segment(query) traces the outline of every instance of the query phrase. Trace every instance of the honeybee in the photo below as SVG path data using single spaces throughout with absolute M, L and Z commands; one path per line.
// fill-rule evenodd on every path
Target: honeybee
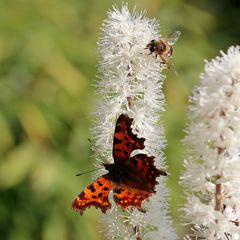
M 150 51 L 149 55 L 153 53 L 155 53 L 156 59 L 158 55 L 159 55 L 162 61 L 162 63 L 167 65 L 167 67 L 173 70 L 175 74 L 177 74 L 174 64 L 171 58 L 172 58 L 173 52 L 173 46 L 177 41 L 179 38 L 181 34 L 181 32 L 180 31 L 176 31 L 172 33 L 167 37 L 165 38 L 161 38 L 157 40 L 151 40 L 147 45 L 145 49 L 149 49 Z

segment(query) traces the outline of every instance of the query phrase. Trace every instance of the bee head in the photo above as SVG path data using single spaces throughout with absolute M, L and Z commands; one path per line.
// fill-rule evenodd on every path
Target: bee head
M 157 46 L 157 41 L 153 39 L 154 40 L 152 40 L 147 44 L 145 49 L 150 49 L 155 48 L 156 44 Z

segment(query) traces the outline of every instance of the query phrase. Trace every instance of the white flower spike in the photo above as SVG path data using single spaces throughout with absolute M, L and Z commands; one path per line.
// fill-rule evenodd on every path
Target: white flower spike
M 162 151 L 165 146 L 165 140 L 163 131 L 163 127 L 159 124 L 159 115 L 164 109 L 164 97 L 162 91 L 162 85 L 165 78 L 162 72 L 161 60 L 149 54 L 149 50 L 145 49 L 147 44 L 153 39 L 159 38 L 158 31 L 159 26 L 155 19 L 149 19 L 145 17 L 145 13 L 139 13 L 134 11 L 130 13 L 127 6 L 123 5 L 120 11 L 116 6 L 112 10 L 108 12 L 108 17 L 105 21 L 102 27 L 102 35 L 98 43 L 99 49 L 99 79 L 96 84 L 98 94 L 99 98 L 94 115 L 97 125 L 92 131 L 95 142 L 94 152 L 99 164 L 104 160 L 110 163 L 113 162 L 112 154 L 113 134 L 115 128 L 116 118 L 123 113 L 134 119 L 132 129 L 135 134 L 146 139 L 144 152 L 151 156 L 155 156 L 155 165 L 159 168 L 166 168 Z M 143 213 L 135 209 L 124 212 L 112 202 L 113 207 L 104 215 L 103 219 L 104 231 L 106 239 L 128 239 L 126 240 L 146 239 L 157 240 L 162 239 L 173 240 L 178 239 L 172 227 L 172 222 L 168 213 L 168 192 L 166 188 L 166 177 L 158 178 L 159 185 L 156 186 L 156 193 L 143 205 L 147 212 Z
M 187 202 L 183 208 L 187 222 L 195 225 L 196 230 L 195 234 L 198 239 L 209 239 L 220 240 L 240 239 L 240 46 L 235 47 L 230 47 L 227 54 L 221 52 L 221 57 L 217 57 L 210 62 L 206 63 L 204 72 L 201 76 L 199 86 L 194 90 L 191 98 L 190 115 L 192 119 L 188 128 L 187 135 L 185 142 L 189 149 L 188 157 L 185 161 L 185 171 L 181 179 L 182 185 L 186 188 Z

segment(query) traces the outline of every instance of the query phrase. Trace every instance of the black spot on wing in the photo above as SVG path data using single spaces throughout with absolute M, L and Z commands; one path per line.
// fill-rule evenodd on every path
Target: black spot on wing
M 128 152 L 125 150 L 122 152 L 127 156 L 128 156 Z
M 114 137 L 114 144 L 117 144 L 122 143 L 122 140 L 118 139 L 119 138 Z
M 100 186 L 100 187 L 104 185 L 99 181 L 97 181 L 98 186 Z
M 114 193 L 119 194 L 123 191 L 123 189 L 117 188 L 118 189 L 114 189 Z
M 82 199 L 84 198 L 85 194 L 85 192 L 81 192 L 79 195 L 79 198 Z
M 115 128 L 115 132 L 120 132 L 122 129 L 120 125 L 121 124 L 117 124 Z
M 118 148 L 114 148 L 114 151 L 118 152 L 122 152 L 122 150 Z
M 91 192 L 95 192 L 96 190 L 92 184 L 91 185 L 87 187 Z
M 138 161 L 137 160 L 133 158 L 132 161 L 133 164 L 136 168 L 138 165 Z

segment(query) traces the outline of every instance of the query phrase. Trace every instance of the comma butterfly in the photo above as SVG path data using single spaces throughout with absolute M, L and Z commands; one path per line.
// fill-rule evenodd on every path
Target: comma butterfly
M 154 157 L 144 154 L 140 154 L 130 157 L 131 153 L 135 150 L 139 149 L 140 150 L 144 149 L 144 138 L 138 138 L 137 135 L 132 133 L 131 125 L 133 120 L 126 115 L 122 114 L 117 120 L 114 136 L 113 145 L 113 155 L 114 163 L 102 164 L 109 173 L 103 175 L 98 178 L 78 195 L 74 200 L 71 207 L 82 215 L 84 211 L 87 207 L 94 206 L 99 209 L 104 213 L 112 206 L 107 197 L 112 189 L 114 201 L 124 209 L 131 207 L 135 207 L 140 211 L 145 212 L 141 205 L 143 201 L 148 199 L 155 191 L 155 185 L 159 183 L 155 179 L 161 175 L 166 176 L 167 174 L 165 171 L 157 169 L 154 164 Z

